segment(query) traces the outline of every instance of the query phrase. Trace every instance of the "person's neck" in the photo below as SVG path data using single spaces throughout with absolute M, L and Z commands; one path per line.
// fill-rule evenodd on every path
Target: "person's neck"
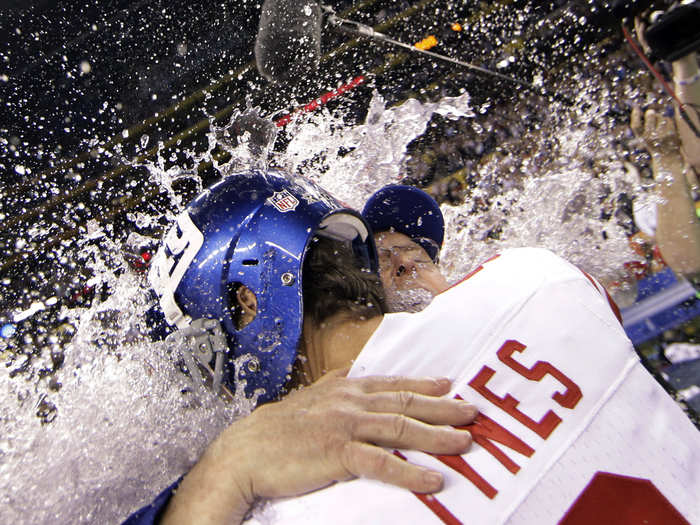
M 339 313 L 329 318 L 319 325 L 315 325 L 310 319 L 306 319 L 304 323 L 303 339 L 306 357 L 304 368 L 306 376 L 312 381 L 318 380 L 322 375 L 331 370 L 350 367 L 383 319 L 382 315 L 376 316 L 369 319 L 352 319 L 345 313 Z

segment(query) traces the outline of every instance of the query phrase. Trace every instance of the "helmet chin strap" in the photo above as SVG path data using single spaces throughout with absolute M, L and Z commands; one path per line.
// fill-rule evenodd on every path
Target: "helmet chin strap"
M 201 318 L 192 321 L 188 326 L 174 332 L 166 338 L 166 342 L 177 345 L 198 391 L 208 385 L 215 394 L 223 394 L 227 397 L 233 397 L 229 390 L 222 384 L 223 374 L 223 363 L 228 347 L 224 333 L 218 320 Z M 214 369 L 212 370 L 210 364 L 215 359 Z M 207 379 L 202 374 L 202 369 L 207 373 Z

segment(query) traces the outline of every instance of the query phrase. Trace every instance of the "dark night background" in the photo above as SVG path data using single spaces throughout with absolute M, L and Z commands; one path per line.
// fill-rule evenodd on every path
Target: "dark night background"
M 124 162 L 139 154 L 141 160 L 153 160 L 162 141 L 162 157 L 183 168 L 198 171 L 205 183 L 216 175 L 209 165 L 196 165 L 183 152 L 205 148 L 210 118 L 223 123 L 248 104 L 261 107 L 264 116 L 280 116 L 363 74 L 368 81 L 327 105 L 345 112 L 349 123 L 362 121 L 372 90 L 377 90 L 391 106 L 412 97 L 428 101 L 469 91 L 475 107 L 485 104 L 504 113 L 527 94 L 499 80 L 477 76 L 465 70 L 370 41 L 359 41 L 327 29 L 323 31 L 322 53 L 329 53 L 316 74 L 301 81 L 271 85 L 258 74 L 252 57 L 261 1 L 167 1 L 163 0 L 45 1 L 3 3 L 0 12 L 0 167 L 2 178 L 0 201 L 0 277 L 24 285 L 8 287 L 0 297 L 0 311 L 52 292 L 40 290 L 73 277 L 74 270 L 56 262 L 84 231 L 88 219 L 112 226 L 116 239 L 124 238 L 126 214 L 159 202 L 161 191 L 142 170 Z M 621 46 L 619 21 L 612 13 L 612 2 L 503 0 L 492 2 L 431 0 L 409 1 L 366 0 L 329 2 L 341 16 L 360 21 L 403 42 L 414 43 L 432 34 L 441 42 L 433 51 L 494 69 L 505 57 L 515 56 L 514 63 L 498 71 L 530 82 L 538 72 L 548 85 L 566 77 L 568 68 L 585 66 L 587 51 L 596 45 L 598 54 L 612 52 Z M 499 142 L 497 136 L 484 136 L 477 148 L 462 148 L 458 155 L 445 156 L 451 132 L 438 122 L 415 144 L 415 157 L 436 159 L 430 166 L 407 172 L 409 182 L 426 187 L 489 151 Z M 542 97 L 533 103 L 545 111 L 549 101 Z M 189 198 L 192 189 L 185 185 L 176 189 Z M 450 28 L 457 20 L 465 26 L 460 33 Z M 277 147 L 285 147 L 283 133 Z

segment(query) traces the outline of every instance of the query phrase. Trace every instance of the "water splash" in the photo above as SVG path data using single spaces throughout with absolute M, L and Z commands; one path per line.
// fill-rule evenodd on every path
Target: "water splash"
M 211 130 L 207 135 L 209 143 L 209 153 L 217 146 L 221 147 L 231 158 L 222 165 L 213 157 L 214 167 L 223 173 L 231 174 L 252 168 L 266 172 L 278 132 L 277 126 L 270 120 L 263 117 L 258 107 L 249 106 L 242 113 L 234 112 L 228 123 L 220 127 L 211 118 Z
M 365 123 L 349 128 L 343 124 L 343 115 L 334 115 L 326 110 L 313 116 L 308 120 L 301 120 L 295 123 L 290 133 L 293 137 L 282 158 L 277 159 L 278 163 L 293 172 L 303 172 L 350 206 L 360 210 L 372 192 L 387 184 L 399 182 L 403 177 L 407 146 L 425 131 L 432 116 L 436 114 L 455 119 L 473 116 L 468 94 L 453 98 L 446 98 L 434 103 L 422 103 L 415 99 L 409 99 L 399 106 L 387 108 L 383 99 L 376 91 L 370 103 Z
M 155 487 L 165 487 L 192 465 L 204 448 L 236 415 L 237 406 L 227 406 L 215 399 L 197 400 L 188 394 L 189 381 L 177 370 L 164 344 L 150 342 L 143 335 L 144 313 L 151 301 L 138 274 L 129 271 L 118 276 L 112 270 L 103 270 L 98 276 L 112 288 L 109 296 L 87 308 L 66 309 L 62 314 L 64 322 L 77 327 L 75 335 L 63 349 L 64 361 L 59 372 L 60 387 L 56 392 L 35 378 L 8 378 L 6 369 L 2 369 L 0 405 L 3 429 L 0 445 L 0 505 L 3 509 L 3 518 L 14 523 L 119 523 L 135 506 L 146 503 Z M 34 415 L 37 391 L 46 406 L 48 395 L 56 413 L 50 425 L 42 426 Z M 98 268 L 105 261 L 96 261 Z
M 75 332 L 62 349 L 63 361 L 51 379 L 39 375 L 40 362 L 35 371 L 10 378 L 7 366 L 0 369 L 0 411 L 3 429 L 0 439 L 0 501 L 7 522 L 117 523 L 188 469 L 213 437 L 247 409 L 242 403 L 227 405 L 217 399 L 193 397 L 187 377 L 177 369 L 177 347 L 148 341 L 146 312 L 153 302 L 143 275 L 130 266 L 126 255 L 156 240 L 137 233 L 122 243 L 112 240 L 111 232 L 92 222 L 78 244 L 79 255 L 89 268 L 89 283 L 96 291 L 91 306 L 64 308 L 57 317 Z M 559 149 L 546 162 L 509 158 L 519 175 L 502 176 L 506 165 L 500 157 L 479 166 L 480 181 L 464 205 L 442 207 L 448 227 L 441 264 L 453 280 L 462 276 L 481 260 L 507 247 L 525 245 L 546 246 L 599 277 L 632 258 L 623 229 L 614 221 L 601 219 L 601 212 L 619 192 L 634 192 L 634 181 L 617 157 L 606 158 L 599 153 L 601 138 L 594 132 L 573 126 L 558 131 Z M 212 123 L 205 152 L 186 152 L 194 163 L 209 161 L 225 177 L 250 164 L 264 168 L 269 162 L 315 179 L 350 205 L 360 209 L 369 195 L 381 186 L 402 180 L 408 144 L 424 133 L 435 113 L 453 119 L 473 119 L 468 94 L 431 103 L 412 100 L 388 109 L 379 95 L 373 96 L 365 123 L 349 128 L 341 115 L 324 110 L 291 123 L 289 144 L 285 152 L 272 152 L 274 134 L 270 122 L 262 121 L 256 109 L 235 115 L 226 127 Z M 198 173 L 172 166 L 160 148 L 155 162 L 139 162 L 170 198 L 170 208 L 130 214 L 136 231 L 169 221 L 185 204 L 173 184 L 184 177 L 201 184 Z M 580 158 L 598 157 L 599 169 L 594 174 Z M 216 156 L 217 147 L 229 153 L 229 161 Z
M 512 189 L 494 199 L 491 207 L 475 212 L 470 204 L 463 207 L 441 206 L 447 224 L 443 266 L 454 280 L 480 262 L 507 248 L 522 246 L 534 246 L 547 248 L 601 279 L 611 270 L 621 269 L 624 263 L 639 258 L 630 250 L 626 231 L 614 221 L 600 219 L 607 195 L 619 195 L 619 187 L 627 188 L 625 170 L 609 172 L 606 178 L 616 189 L 611 190 L 604 180 L 584 178 L 578 169 L 554 170 L 541 176 L 524 179 L 523 189 Z

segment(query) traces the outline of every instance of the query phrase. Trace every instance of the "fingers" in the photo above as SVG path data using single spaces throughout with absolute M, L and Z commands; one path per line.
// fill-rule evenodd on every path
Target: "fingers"
M 376 413 L 403 415 L 413 419 L 436 425 L 452 425 L 456 426 L 470 424 L 479 412 L 476 407 L 460 399 L 450 399 L 442 397 L 450 391 L 451 380 L 444 378 L 414 378 L 371 376 L 357 379 L 359 385 L 367 395 L 356 398 L 362 405 L 365 410 Z
M 367 398 L 366 408 L 370 411 L 380 413 L 402 414 L 411 418 L 432 424 L 457 426 L 470 424 L 478 413 L 477 408 L 463 400 L 425 396 L 406 391 L 399 392 L 385 392 L 370 394 Z
M 673 137 L 676 132 L 675 124 L 672 118 L 664 116 L 660 116 L 657 123 L 657 132 L 660 138 L 664 138 Z
M 338 378 L 342 378 L 346 377 L 350 369 L 349 367 L 344 367 L 346 368 L 341 368 L 332 370 L 326 373 L 318 379 L 315 383 L 318 384 L 324 383 Z
M 365 443 L 351 442 L 344 447 L 343 454 L 343 464 L 345 469 L 356 476 L 374 479 L 420 493 L 430 493 L 439 491 L 443 484 L 442 474 L 412 464 L 384 450 Z
M 441 396 L 446 394 L 450 391 L 451 381 L 446 378 L 415 378 L 397 377 L 370 376 L 357 379 L 365 393 L 409 391 L 430 396 Z
M 642 110 L 636 105 L 632 110 L 630 118 L 630 127 L 637 137 L 641 138 L 645 143 L 647 148 L 652 155 L 657 154 L 664 154 L 675 151 L 678 147 L 678 140 L 676 132 L 675 124 L 672 118 L 663 115 L 652 109 L 647 110 L 642 117 Z
M 645 53 L 650 54 L 651 49 L 646 40 L 645 35 L 646 24 L 640 16 L 636 16 L 634 20 L 635 31 L 637 38 L 645 52 Z
M 386 447 L 416 450 L 434 454 L 463 454 L 470 448 L 472 440 L 469 432 L 455 429 L 449 426 L 433 426 L 400 414 L 367 414 L 363 419 L 362 424 L 356 426 L 352 433 L 354 439 Z
M 650 109 L 645 112 L 644 118 L 644 135 L 647 141 L 654 139 L 656 134 L 657 118 L 657 114 L 654 110 Z
M 642 112 L 639 106 L 635 105 L 632 110 L 630 118 L 630 126 L 634 134 L 638 137 L 642 137 L 643 133 L 642 116 Z
M 343 379 L 347 370 L 337 370 L 324 375 L 316 384 L 326 383 L 330 388 L 326 395 L 328 399 L 335 398 L 334 403 L 349 402 L 357 408 L 372 413 L 399 414 L 428 423 L 436 425 L 451 425 L 456 426 L 470 424 L 478 413 L 477 408 L 461 399 L 452 399 L 441 397 L 450 392 L 451 382 L 448 378 L 412 378 L 392 376 L 372 376 L 357 378 Z M 334 383 L 333 379 L 339 381 Z

